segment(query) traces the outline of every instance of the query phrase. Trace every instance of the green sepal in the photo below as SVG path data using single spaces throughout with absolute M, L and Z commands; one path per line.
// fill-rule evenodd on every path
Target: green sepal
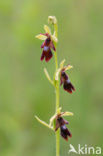
M 38 39 L 42 40 L 46 40 L 47 38 L 48 37 L 42 34 L 41 34 L 34 36 Z
M 54 85 L 54 82 L 52 81 L 46 68 L 44 68 L 44 72 L 49 82 L 53 85 Z
M 44 28 L 45 32 L 49 34 L 50 36 L 51 34 L 51 29 L 46 25 L 44 25 Z
M 47 127 L 48 127 L 48 128 L 53 130 L 53 127 L 48 124 L 44 121 L 42 121 L 39 117 L 35 116 L 35 117 L 37 120 L 39 122 L 43 125 Z

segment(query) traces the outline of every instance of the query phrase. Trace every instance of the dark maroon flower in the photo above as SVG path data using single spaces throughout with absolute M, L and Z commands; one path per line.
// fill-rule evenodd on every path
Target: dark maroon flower
M 64 84 L 63 85 L 64 90 L 65 90 L 70 93 L 73 93 L 71 92 L 76 90 L 75 89 L 71 82 L 70 81 L 68 76 L 62 69 L 60 76 L 60 85 Z
M 55 52 L 56 50 L 52 40 L 51 39 L 50 35 L 47 33 L 42 35 L 48 36 L 47 37 L 47 38 L 41 46 L 42 49 L 43 47 L 43 51 L 41 57 L 41 61 L 45 58 L 46 63 L 47 62 L 51 59 L 53 55 L 51 49 L 52 48 Z
M 67 141 L 68 141 L 68 137 L 72 137 L 72 135 L 68 129 L 65 125 L 65 124 L 69 124 L 68 121 L 64 120 L 61 116 L 62 115 L 57 115 L 56 120 L 56 126 L 55 131 L 59 130 L 57 129 L 60 128 L 60 133 L 63 138 Z

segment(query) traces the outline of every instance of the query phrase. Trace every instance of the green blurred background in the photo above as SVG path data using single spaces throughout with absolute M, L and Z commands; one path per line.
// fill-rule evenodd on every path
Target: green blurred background
M 47 24 L 47 17 L 50 15 L 54 15 L 58 18 L 59 30 L 58 59 L 60 61 L 65 58 L 67 63 L 73 64 L 74 68 L 68 72 L 70 77 L 77 91 L 71 95 L 64 91 L 61 86 L 60 91 L 60 103 L 64 111 L 66 110 L 74 112 L 74 116 L 67 119 L 70 123 L 68 127 L 72 133 L 73 137 L 67 142 L 61 138 L 61 156 L 67 156 L 70 142 L 77 149 L 78 144 L 92 146 L 102 146 L 103 136 L 103 0 L 54 0 L 50 1 L 46 0 L 1 0 L 0 3 L 0 67 L 0 156 L 55 156 L 55 134 L 35 120 L 34 115 L 37 114 L 42 119 L 48 122 L 50 117 L 54 114 L 55 108 L 55 96 L 54 89 L 47 80 L 43 72 L 43 67 L 47 68 L 51 76 L 55 69 L 54 58 L 48 63 L 42 62 L 40 61 L 41 51 L 40 46 L 42 42 L 34 38 L 39 32 L 44 32 L 43 28 L 44 24 Z

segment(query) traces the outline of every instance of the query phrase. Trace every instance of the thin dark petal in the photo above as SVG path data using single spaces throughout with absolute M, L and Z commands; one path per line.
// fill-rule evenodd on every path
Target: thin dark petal
M 64 78 L 60 77 L 60 87 L 63 83 L 63 79 Z
M 56 49 L 52 41 L 51 40 L 50 47 L 51 48 L 55 51 L 56 51 Z
M 56 126 L 55 131 L 59 130 L 57 129 L 61 127 L 60 126 L 59 122 L 56 121 Z
M 69 124 L 69 122 L 65 120 L 64 121 L 65 124 Z
M 60 76 L 60 85 L 62 85 L 67 79 L 68 81 L 68 77 L 64 71 L 61 71 Z
M 45 54 L 43 50 L 41 57 L 41 60 L 42 62 L 45 56 Z
M 41 48 L 44 48 L 45 44 L 45 42 L 43 42 L 43 45 L 42 43 Z
M 73 93 L 71 92 L 76 90 L 75 89 L 71 82 L 68 80 L 66 82 L 65 80 L 63 87 L 65 88 L 63 89 L 70 93 Z

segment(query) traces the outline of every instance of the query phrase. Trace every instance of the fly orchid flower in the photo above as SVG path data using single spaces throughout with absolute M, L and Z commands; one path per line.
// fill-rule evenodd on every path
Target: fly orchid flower
M 66 71 L 72 68 L 72 66 L 71 65 L 63 66 L 65 61 L 64 59 L 60 64 L 60 67 L 56 73 L 55 80 L 59 80 L 58 79 L 60 73 L 60 87 L 63 83 L 63 86 L 64 90 L 70 93 L 73 93 L 71 92 L 75 91 L 75 89 L 70 80 L 67 74 L 66 75 Z
M 51 50 L 52 48 L 55 52 L 56 50 L 56 49 L 54 45 L 55 44 L 53 43 L 58 41 L 56 37 L 55 32 L 54 33 L 52 36 L 50 28 L 46 25 L 44 25 L 44 28 L 45 32 L 43 35 L 42 33 L 36 36 L 36 38 L 41 39 L 39 40 L 44 40 L 43 44 L 41 46 L 42 50 L 43 49 L 41 57 L 41 61 L 43 61 L 45 57 L 45 61 L 47 62 L 51 59 L 53 55 Z
M 60 133 L 63 138 L 67 141 L 68 141 L 68 137 L 72 137 L 72 135 L 66 126 L 66 124 L 69 124 L 68 121 L 67 121 L 62 118 L 62 114 L 60 114 L 56 116 L 56 124 L 55 131 L 59 130 L 57 129 L 60 128 Z
M 64 120 L 63 117 L 68 116 L 73 116 L 73 113 L 71 112 L 61 112 L 61 108 L 62 110 L 61 106 L 58 110 L 59 113 L 57 115 L 57 113 L 53 115 L 50 119 L 50 123 L 49 126 L 51 127 L 53 123 L 53 128 L 55 132 L 60 128 L 60 133 L 63 138 L 67 141 L 68 141 L 68 137 L 72 137 L 72 135 L 66 126 L 66 124 L 69 124 L 68 121 Z
M 64 90 L 65 90 L 70 93 L 73 93 L 71 92 L 75 91 L 75 89 L 70 80 L 68 76 L 65 72 L 63 69 L 60 74 L 60 85 L 64 84 L 63 85 Z

